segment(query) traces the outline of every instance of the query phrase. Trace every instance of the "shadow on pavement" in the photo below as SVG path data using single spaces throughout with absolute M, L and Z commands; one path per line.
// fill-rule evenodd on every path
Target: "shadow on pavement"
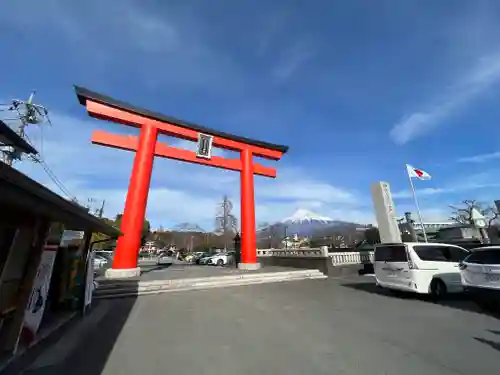
M 476 337 L 474 337 L 475 340 L 487 345 L 498 351 L 500 351 L 500 341 L 498 342 L 482 338 Z M 500 331 L 496 330 L 487 330 L 490 332 L 497 335 L 500 335 Z
M 145 267 L 141 267 L 141 273 L 143 274 L 148 273 L 154 271 L 166 269 L 172 266 L 171 262 L 170 264 L 160 265 Z
M 474 339 L 477 341 L 482 343 L 488 345 L 494 349 L 498 351 L 500 351 L 500 342 L 496 342 L 491 340 L 489 340 L 482 338 L 475 337 Z
M 27 353 L 12 364 L 4 371 L 1 375 L 15 375 L 19 374 L 32 375 L 49 375 L 59 374 L 86 375 L 101 374 L 104 369 L 117 340 L 129 317 L 137 300 L 137 296 L 128 297 L 106 300 L 96 300 L 91 310 L 76 319 L 68 326 L 31 349 Z M 127 279 L 127 289 L 138 291 L 138 283 Z
M 342 286 L 356 290 L 395 298 L 406 299 L 410 299 L 423 302 L 436 304 L 461 310 L 478 313 L 486 314 L 474 303 L 468 299 L 465 295 L 455 294 L 449 296 L 441 301 L 435 302 L 431 301 L 428 296 L 412 293 L 408 293 L 396 291 L 392 291 L 378 287 L 374 282 L 360 282 L 358 283 L 343 283 Z

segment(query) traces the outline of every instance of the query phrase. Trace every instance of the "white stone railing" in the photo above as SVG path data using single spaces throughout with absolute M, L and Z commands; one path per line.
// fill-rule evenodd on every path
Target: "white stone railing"
M 292 249 L 257 249 L 257 256 L 275 256 L 280 257 L 278 256 L 287 257 L 328 257 L 328 250 L 327 246 L 322 248 L 314 248 Z
M 362 251 L 358 252 L 332 252 L 327 255 L 332 258 L 332 266 L 340 266 L 345 265 L 358 264 L 373 263 L 374 253 L 373 251 Z
M 324 247 L 320 248 L 287 249 L 258 249 L 256 254 L 260 257 L 315 257 L 330 257 L 333 266 L 352 265 L 358 264 L 373 263 L 374 252 L 372 251 L 333 252 L 328 252 L 328 247 Z

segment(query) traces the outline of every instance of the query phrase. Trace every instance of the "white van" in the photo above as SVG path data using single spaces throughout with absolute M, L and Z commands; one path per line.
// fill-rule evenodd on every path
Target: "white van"
M 395 290 L 413 292 L 423 294 L 430 294 L 436 299 L 442 298 L 448 293 L 458 293 L 463 292 L 460 273 L 459 264 L 470 252 L 458 246 L 440 243 L 400 243 L 396 244 L 379 244 L 375 246 L 374 267 L 377 285 L 384 288 Z

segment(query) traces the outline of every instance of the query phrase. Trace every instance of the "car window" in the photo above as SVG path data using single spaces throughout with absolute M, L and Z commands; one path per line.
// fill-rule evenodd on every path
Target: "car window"
M 453 261 L 452 252 L 450 247 L 446 246 L 419 245 L 413 247 L 416 253 L 421 260 L 426 261 L 434 261 L 449 262 Z
M 406 247 L 403 245 L 392 245 L 390 246 L 377 246 L 375 250 L 375 261 L 392 262 L 406 262 L 407 258 Z
M 470 253 L 471 252 L 467 250 L 459 247 L 451 246 L 449 247 L 451 254 L 451 261 L 456 262 L 460 262 L 464 260 Z
M 487 250 L 483 251 L 478 251 L 473 253 L 464 259 L 464 261 L 469 263 L 486 264 L 492 264 L 499 265 L 500 263 L 500 251 L 498 250 Z

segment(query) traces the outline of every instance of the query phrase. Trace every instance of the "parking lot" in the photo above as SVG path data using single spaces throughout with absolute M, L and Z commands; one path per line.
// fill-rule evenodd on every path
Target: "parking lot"
M 166 294 L 105 302 L 107 311 L 92 329 L 85 329 L 86 334 L 67 338 L 68 342 L 79 341 L 70 352 L 67 345 L 59 345 L 61 353 L 48 353 L 34 364 L 28 374 L 65 373 L 86 374 L 162 374 L 166 372 L 180 374 L 298 374 L 346 374 L 350 375 L 377 374 L 397 375 L 496 374 L 500 366 L 500 321 L 495 317 L 480 313 L 473 304 L 459 298 L 437 304 L 409 296 L 398 298 L 377 289 L 371 277 L 349 277 L 324 280 L 299 281 Z

